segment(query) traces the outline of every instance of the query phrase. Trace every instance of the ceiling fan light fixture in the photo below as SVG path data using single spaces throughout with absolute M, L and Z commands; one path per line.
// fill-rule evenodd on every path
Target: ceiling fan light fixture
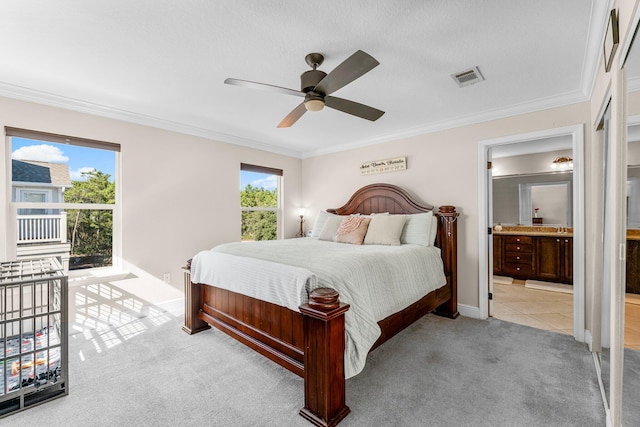
M 319 111 L 323 109 L 325 105 L 325 102 L 321 99 L 317 99 L 313 98 L 304 102 L 306 110 L 314 112 Z

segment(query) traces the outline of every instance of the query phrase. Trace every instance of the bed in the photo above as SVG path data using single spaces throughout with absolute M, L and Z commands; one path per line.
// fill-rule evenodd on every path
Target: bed
M 280 245 L 294 245 L 296 251 L 308 250 L 299 259 L 308 261 L 301 267 L 293 266 L 286 268 L 296 273 L 311 271 L 312 275 L 304 284 L 306 291 L 302 292 L 302 303 L 296 308 L 296 300 L 287 304 L 270 302 L 269 298 L 256 297 L 247 292 L 235 292 L 208 279 L 203 283 L 192 283 L 192 265 L 185 267 L 185 333 L 194 334 L 214 326 L 268 358 L 304 378 L 305 404 L 299 414 L 316 425 L 326 426 L 338 424 L 350 411 L 345 401 L 345 360 L 350 361 L 354 339 L 349 324 L 366 323 L 354 314 L 361 312 L 366 300 L 377 301 L 374 294 L 385 291 L 378 289 L 367 296 L 341 288 L 343 282 L 335 280 L 340 270 L 326 272 L 311 260 L 309 253 L 318 253 L 323 245 L 331 248 L 328 252 L 339 252 L 347 260 L 347 247 L 354 246 L 340 243 L 314 242 L 314 238 L 301 238 L 285 243 L 274 243 Z M 366 345 L 358 350 L 360 362 L 371 351 L 424 315 L 431 312 L 451 318 L 457 318 L 457 266 L 456 221 L 458 214 L 453 206 L 441 206 L 437 211 L 431 206 L 419 202 L 401 188 L 388 184 L 372 184 L 357 190 L 345 205 L 339 208 L 326 210 L 328 214 L 344 218 L 358 215 L 370 218 L 372 214 L 406 215 L 410 218 L 432 213 L 436 226 L 434 236 L 442 282 L 437 287 L 390 314 L 380 309 L 375 320 L 378 333 L 373 337 L 369 333 Z M 266 281 L 271 281 L 267 273 L 273 259 L 262 260 L 240 259 L 237 247 L 221 245 L 225 253 L 219 256 L 244 262 L 254 262 Z M 420 245 L 402 244 L 394 249 L 380 248 L 384 257 L 385 251 L 418 251 L 421 256 L 429 248 L 412 248 Z M 208 277 L 200 273 L 206 261 L 198 255 L 198 266 L 194 265 L 194 277 Z M 347 363 L 347 374 L 357 373 L 363 367 L 359 364 L 355 370 Z M 372 246 L 362 245 L 361 252 L 375 252 Z M 415 271 L 422 271 L 423 265 L 415 263 Z M 347 298 L 341 302 L 339 289 Z M 335 284 L 337 290 L 325 284 Z M 235 270 L 247 270 L 244 266 Z M 333 280 L 326 279 L 333 274 Z

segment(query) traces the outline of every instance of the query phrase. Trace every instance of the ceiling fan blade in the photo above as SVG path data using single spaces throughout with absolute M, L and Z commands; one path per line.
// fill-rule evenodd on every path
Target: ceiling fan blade
M 293 110 L 279 123 L 278 128 L 284 128 L 292 126 L 303 114 L 307 111 L 304 103 L 301 103 Z
M 375 121 L 381 117 L 385 112 L 369 106 L 355 102 L 340 98 L 329 96 L 325 96 L 325 106 L 371 121 Z
M 261 83 L 243 80 L 231 78 L 227 78 L 224 82 L 225 84 L 241 86 L 264 90 L 274 91 L 286 94 L 295 96 L 304 97 L 306 93 L 296 90 L 282 87 Z
M 343 87 L 376 67 L 380 63 L 374 58 L 360 49 L 340 64 L 320 81 L 316 86 L 314 90 L 323 94 L 328 95 Z

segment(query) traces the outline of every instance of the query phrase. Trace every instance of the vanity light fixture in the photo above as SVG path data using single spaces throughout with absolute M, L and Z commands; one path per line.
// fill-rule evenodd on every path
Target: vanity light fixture
M 573 167 L 573 160 L 571 157 L 567 156 L 562 156 L 558 157 L 552 162 L 551 167 L 553 169 L 558 169 L 563 170 L 572 169 Z

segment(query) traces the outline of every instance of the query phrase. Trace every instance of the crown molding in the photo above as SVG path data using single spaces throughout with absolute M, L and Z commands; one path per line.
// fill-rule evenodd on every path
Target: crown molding
M 127 122 L 150 127 L 204 138 L 226 143 L 274 153 L 296 158 L 301 158 L 301 152 L 273 146 L 249 139 L 168 120 L 146 115 L 87 102 L 46 92 L 0 82 L 0 96 L 83 113 Z
M 91 103 L 53 94 L 4 83 L 0 83 L 0 96 L 21 100 L 127 122 L 204 138 L 302 159 L 324 155 L 435 132 L 504 118 L 568 105 L 589 100 L 580 90 L 557 96 L 543 98 L 529 102 L 469 115 L 449 120 L 442 121 L 424 126 L 419 126 L 371 138 L 356 141 L 327 148 L 303 153 L 266 144 L 253 140 L 154 117 Z
M 589 99 L 582 91 L 578 90 L 563 95 L 543 98 L 529 102 L 513 105 L 509 107 L 485 111 L 478 114 L 473 114 L 457 118 L 450 120 L 446 120 L 424 126 L 420 126 L 397 132 L 390 133 L 377 137 L 339 145 L 323 149 L 303 153 L 302 158 L 309 158 L 367 146 L 411 137 L 485 122 L 560 107 L 586 101 Z
M 587 44 L 584 55 L 583 68 L 581 79 L 581 85 L 582 91 L 590 99 L 596 84 L 596 80 L 603 55 L 603 47 L 602 40 L 604 40 L 609 16 L 609 12 L 613 6 L 613 0 L 606 1 L 593 1 L 592 4 Z

